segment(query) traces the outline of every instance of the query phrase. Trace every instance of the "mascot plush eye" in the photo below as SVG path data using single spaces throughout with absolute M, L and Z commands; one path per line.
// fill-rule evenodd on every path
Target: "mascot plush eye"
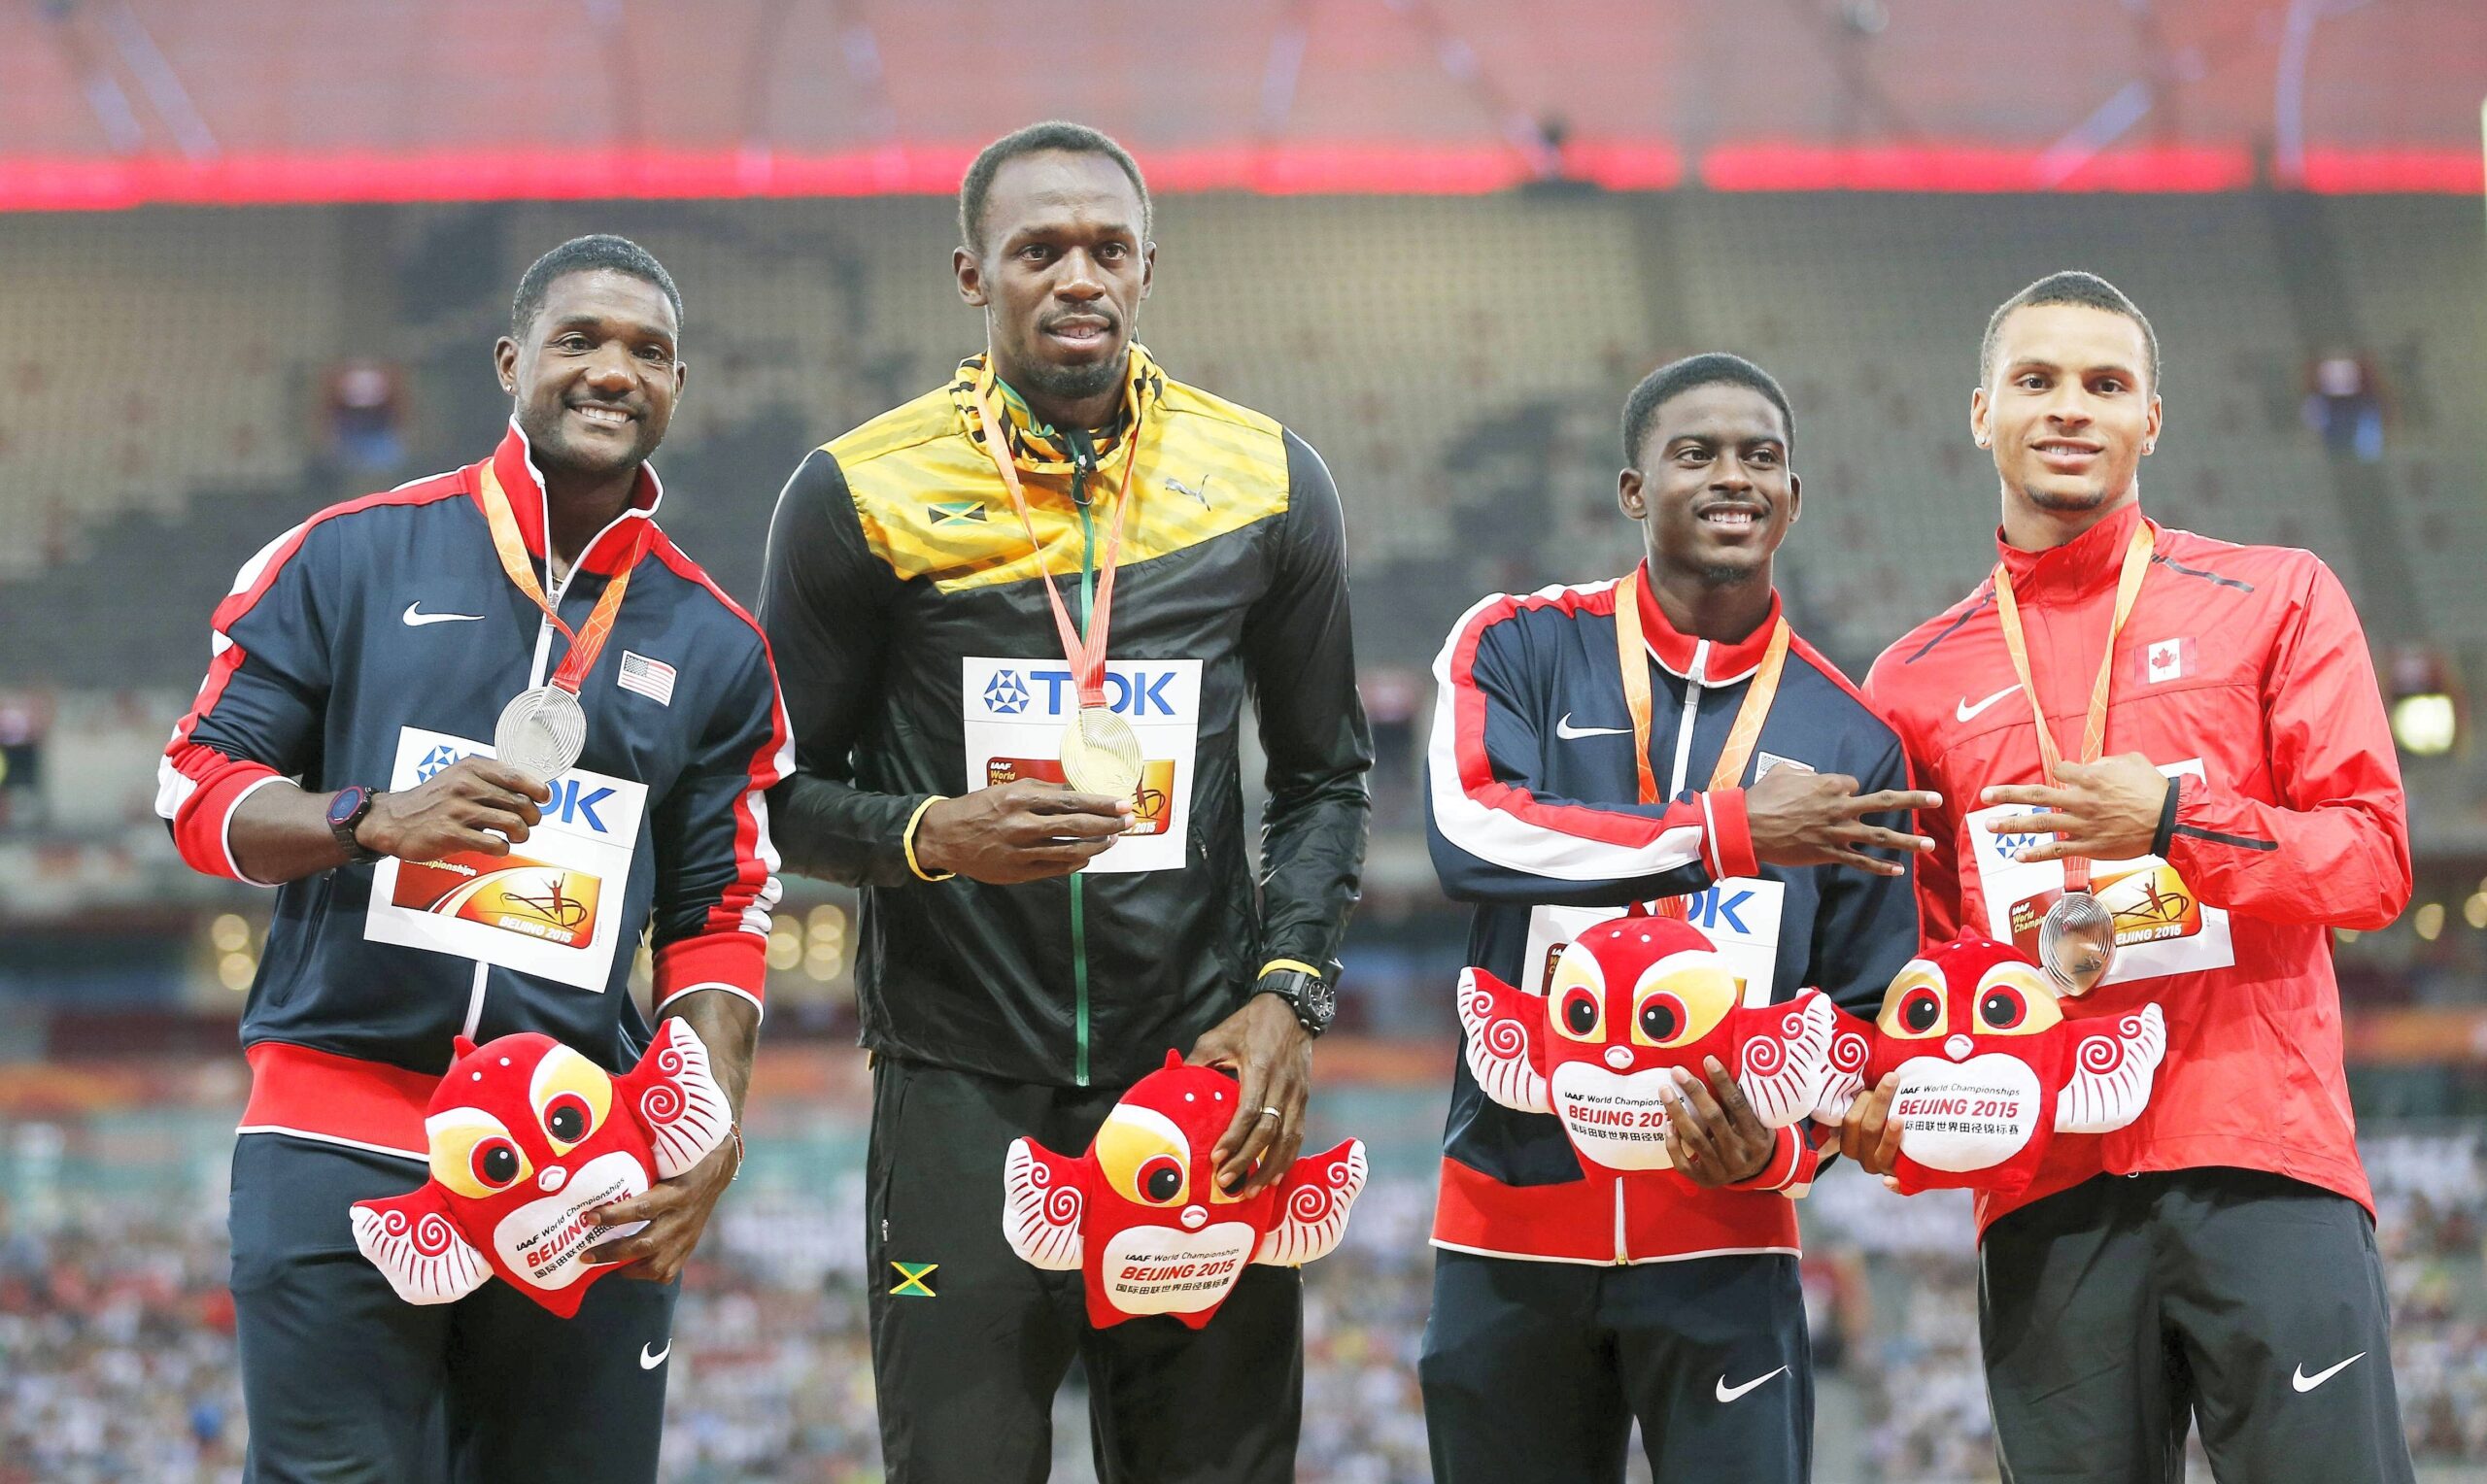
M 1584 944 L 1576 942 L 1567 946 L 1558 957 L 1549 986 L 1550 1020 L 1557 1034 L 1574 1041 L 1600 1044 L 1607 1037 L 1603 971 Z
M 1559 1003 L 1557 1024 L 1562 1032 L 1571 1039 L 1586 1042 L 1595 1042 L 1604 1040 L 1602 996 L 1586 987 L 1574 987 L 1563 995 Z
M 1976 1014 L 1980 1029 L 2002 1034 L 2035 1034 L 2061 1023 L 2061 1015 L 2055 995 L 2039 975 L 2019 963 L 1999 963 L 1986 974 L 1979 985 Z
M 612 1081 L 606 1072 L 567 1046 L 558 1046 L 541 1059 L 530 1077 L 529 1098 L 556 1155 L 564 1155 L 594 1134 L 611 1109 Z
M 1903 967 L 1888 989 L 1879 1026 L 1885 1036 L 1900 1039 L 1924 1039 L 1946 1033 L 1947 1016 L 1943 982 L 1933 966 L 1923 961 L 1913 961 Z
M 1181 1164 L 1170 1155 L 1159 1155 L 1145 1161 L 1140 1170 L 1138 1185 L 1141 1196 L 1149 1203 L 1166 1204 L 1179 1200 L 1185 1194 L 1186 1172 Z
M 1736 982 L 1723 966 L 1709 954 L 1676 953 L 1659 960 L 1643 971 L 1635 992 L 1632 1038 L 1641 1045 L 1668 1049 L 1681 1047 L 1707 1035 L 1734 1007 L 1737 997 Z
M 1136 1203 L 1153 1206 L 1180 1205 L 1189 1197 L 1190 1147 L 1184 1132 L 1171 1119 L 1151 1108 L 1118 1103 L 1100 1129 L 1093 1145 L 1100 1169 L 1116 1192 Z
M 1636 1016 L 1636 1030 L 1640 1038 L 1653 1045 L 1663 1044 L 1680 1031 L 1686 1019 L 1684 1007 L 1676 995 L 1662 992 L 1655 992 L 1644 997 L 1638 1008 Z
M 484 1199 L 508 1189 L 534 1174 L 531 1163 L 498 1119 L 477 1108 L 451 1109 L 426 1120 L 432 1175 L 442 1186 L 471 1198 Z

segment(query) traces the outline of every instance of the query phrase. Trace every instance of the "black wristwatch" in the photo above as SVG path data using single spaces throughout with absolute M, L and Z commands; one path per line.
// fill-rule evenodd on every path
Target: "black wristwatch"
M 380 860 L 381 855 L 363 846 L 355 833 L 382 793 L 358 784 L 341 790 L 332 799 L 326 812 L 326 821 L 331 833 L 348 855 L 348 863 L 365 864 Z
M 1336 1014 L 1336 1001 L 1334 989 L 1323 978 L 1299 969 L 1279 968 L 1265 972 L 1256 984 L 1255 993 L 1277 995 L 1289 1005 L 1298 1023 L 1310 1036 L 1318 1037 L 1330 1028 Z

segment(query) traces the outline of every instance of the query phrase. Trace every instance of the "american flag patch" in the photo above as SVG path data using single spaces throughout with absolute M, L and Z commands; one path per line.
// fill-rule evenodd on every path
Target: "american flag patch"
M 622 688 L 647 696 L 669 707 L 677 673 L 672 665 L 625 650 L 621 658 L 617 681 Z

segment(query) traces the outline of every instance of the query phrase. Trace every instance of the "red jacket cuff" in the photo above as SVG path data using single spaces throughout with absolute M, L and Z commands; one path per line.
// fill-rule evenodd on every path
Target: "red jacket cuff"
M 1815 1160 L 1813 1147 L 1795 1125 L 1777 1130 L 1777 1141 L 1772 1156 L 1759 1172 L 1747 1180 L 1729 1183 L 1727 1189 L 1754 1191 L 1775 1191 L 1810 1182 Z
M 1709 863 L 1714 867 L 1714 879 L 1755 876 L 1760 869 L 1750 832 L 1745 791 L 1739 788 L 1709 791 L 1702 794 L 1707 829 Z
M 229 759 L 201 747 L 194 752 L 211 760 L 193 793 L 179 806 L 173 821 L 172 834 L 179 854 L 194 870 L 255 885 L 267 885 L 246 876 L 230 853 L 229 823 L 232 812 L 247 793 L 281 776 L 270 766 L 247 759 Z
M 654 958 L 655 1004 L 660 1007 L 678 995 L 699 990 L 721 990 L 738 995 L 765 1009 L 767 939 L 734 928 L 678 940 L 656 951 Z

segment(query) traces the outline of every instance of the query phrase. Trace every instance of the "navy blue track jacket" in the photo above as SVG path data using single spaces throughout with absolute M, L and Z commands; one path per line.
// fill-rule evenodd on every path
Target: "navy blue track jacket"
M 582 759 L 553 785 L 543 823 L 507 857 L 349 865 L 283 885 L 241 1027 L 255 1080 L 245 1126 L 423 1157 L 423 1108 L 460 1032 L 481 1041 L 515 1031 L 544 1031 L 615 1072 L 636 1063 L 650 1030 L 628 987 L 642 935 L 652 940 L 656 1004 L 697 990 L 720 990 L 761 1002 L 776 877 L 763 793 L 791 766 L 788 731 L 766 641 L 752 621 L 661 532 L 652 530 L 604 648 L 579 691 L 589 723 Z M 199 871 L 244 879 L 226 841 L 233 810 L 255 789 L 287 777 L 317 793 L 353 785 L 403 790 L 490 744 L 502 704 L 554 670 L 567 644 L 500 568 L 476 490 L 488 464 L 497 475 L 557 610 L 575 631 L 653 517 L 662 489 L 646 470 L 631 508 L 590 544 L 558 589 L 545 569 L 546 504 L 523 436 L 513 427 L 491 460 L 324 510 L 247 562 L 213 620 L 212 666 L 160 763 L 158 806 L 185 860 Z
M 1436 662 L 1437 709 L 1428 756 L 1427 823 L 1430 851 L 1447 894 L 1477 903 L 1467 961 L 1517 987 L 1535 989 L 1547 954 L 1584 925 L 1550 908 L 1620 908 L 1661 896 L 1693 894 L 1689 919 L 1719 941 L 1748 928 L 1772 960 L 1773 1000 L 1818 986 L 1845 1009 L 1871 1017 L 1890 979 L 1918 946 L 1912 882 L 1830 866 L 1785 868 L 1755 861 L 1741 787 L 1704 792 L 1769 636 L 1770 622 L 1737 644 L 1716 644 L 1677 632 L 1652 597 L 1645 571 L 1640 611 L 1652 663 L 1651 762 L 1669 803 L 1642 805 L 1617 653 L 1614 582 L 1485 598 L 1459 621 Z M 1778 1158 L 1745 1188 L 1683 1196 L 1679 1182 L 1584 1167 L 1554 1117 L 1509 1110 L 1482 1096 L 1462 1060 L 1455 1072 L 1435 1244 L 1486 1254 L 1585 1262 L 1632 1262 L 1721 1251 L 1795 1250 L 1795 1216 L 1782 1192 L 1800 1193 L 1816 1165 L 1812 1148 L 1789 1130 Z M 1827 659 L 1797 635 L 1743 782 L 1782 764 L 1857 777 L 1860 793 L 1908 787 L 1908 764 L 1897 737 Z M 1754 881 L 1776 884 L 1781 907 L 1775 944 L 1761 926 L 1768 896 Z M 1902 815 L 1872 822 L 1905 829 Z

